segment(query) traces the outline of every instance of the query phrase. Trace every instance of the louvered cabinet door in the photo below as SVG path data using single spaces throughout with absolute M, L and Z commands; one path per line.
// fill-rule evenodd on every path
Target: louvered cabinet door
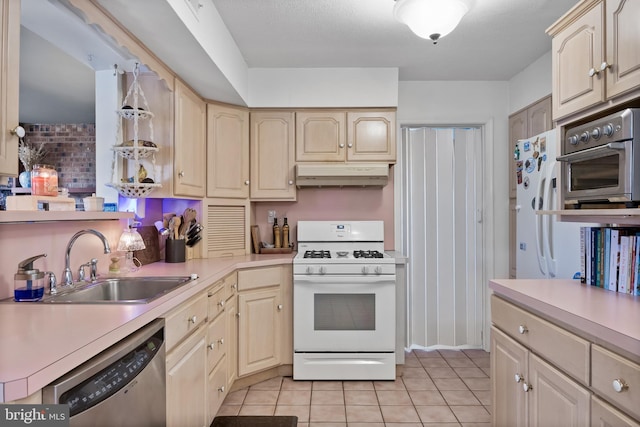
M 242 255 L 248 253 L 249 243 L 247 230 L 249 229 L 248 216 L 248 202 L 236 204 L 231 200 L 227 200 L 228 204 L 211 204 L 206 207 L 206 222 L 204 231 L 206 238 L 204 242 L 205 250 L 203 257 L 213 257 Z

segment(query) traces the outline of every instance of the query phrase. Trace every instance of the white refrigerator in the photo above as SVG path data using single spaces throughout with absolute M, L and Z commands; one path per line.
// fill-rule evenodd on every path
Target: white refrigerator
M 516 242 L 516 266 L 518 279 L 533 279 L 537 278 L 552 279 L 580 279 L 581 264 L 580 227 L 586 224 L 559 222 L 554 215 L 538 215 L 536 211 L 557 210 L 559 189 L 556 185 L 556 178 L 561 166 L 556 161 L 557 148 L 556 131 L 551 130 L 525 140 L 519 140 L 514 153 L 514 160 L 516 164 L 517 195 L 516 210 L 517 231 Z

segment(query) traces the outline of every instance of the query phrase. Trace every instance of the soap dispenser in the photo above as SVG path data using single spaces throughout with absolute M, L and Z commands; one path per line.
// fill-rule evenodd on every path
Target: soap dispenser
M 39 301 L 44 296 L 44 279 L 45 273 L 33 268 L 33 262 L 38 259 L 46 256 L 46 254 L 41 254 L 21 261 L 18 265 L 18 271 L 14 276 L 14 297 L 15 301 Z

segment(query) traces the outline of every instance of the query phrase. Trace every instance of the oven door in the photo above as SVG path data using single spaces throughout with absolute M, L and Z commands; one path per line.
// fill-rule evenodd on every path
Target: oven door
M 564 202 L 570 204 L 577 204 L 583 202 L 596 202 L 600 201 L 621 202 L 631 201 L 633 172 L 632 163 L 632 141 L 612 143 L 557 157 L 558 160 L 563 162 L 562 169 L 565 180 L 564 189 Z
M 328 276 L 294 276 L 294 352 L 382 352 L 395 350 L 395 276 Z

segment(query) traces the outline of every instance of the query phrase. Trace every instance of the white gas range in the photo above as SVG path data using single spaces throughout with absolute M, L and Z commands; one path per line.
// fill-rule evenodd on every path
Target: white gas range
M 395 380 L 395 259 L 384 253 L 384 225 L 382 221 L 299 221 L 297 225 L 298 255 L 293 259 L 294 329 L 294 379 L 307 380 Z

